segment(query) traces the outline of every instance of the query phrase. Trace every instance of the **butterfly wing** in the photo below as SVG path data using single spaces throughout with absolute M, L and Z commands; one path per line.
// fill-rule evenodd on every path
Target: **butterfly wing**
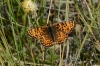
M 61 44 L 62 43 L 64 39 L 66 39 L 68 34 L 70 33 L 74 26 L 74 22 L 70 22 L 72 21 L 68 22 L 65 22 L 53 24 L 52 26 L 54 29 L 55 42 L 58 44 Z
M 56 44 L 60 44 L 63 43 L 64 39 L 68 38 L 67 37 L 67 35 L 63 32 L 61 30 L 57 29 L 56 31 L 55 29 L 55 40 Z
M 49 34 L 47 26 L 43 26 L 41 27 L 40 27 L 33 29 L 28 30 L 28 34 L 32 37 L 39 39 L 40 39 L 40 43 L 45 46 L 52 46 L 54 43 L 51 36 Z
M 55 43 L 54 42 L 48 30 L 48 29 L 47 25 L 46 28 L 42 29 L 43 33 L 41 35 L 40 41 L 42 45 L 47 46 L 51 46 Z
M 41 35 L 43 32 L 43 30 L 41 30 L 45 27 L 42 28 L 40 27 L 36 28 L 35 28 L 28 30 L 29 37 L 30 36 L 34 38 L 40 39 Z

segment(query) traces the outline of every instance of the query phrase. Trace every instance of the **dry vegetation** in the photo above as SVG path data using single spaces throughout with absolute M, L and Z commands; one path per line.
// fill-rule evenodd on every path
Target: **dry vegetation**
M 47 66 L 91 66 L 100 65 L 100 0 L 31 0 L 23 0 L 25 1 L 19 0 L 0 0 L 0 65 L 3 66 Z M 68 39 L 64 41 L 64 43 L 60 45 L 56 45 L 49 47 L 45 47 L 40 44 L 38 40 L 30 38 L 27 33 L 27 30 L 34 27 L 39 27 L 43 25 L 47 25 L 49 23 L 63 22 L 64 21 L 73 21 L 76 23 L 75 27 L 71 33 L 69 35 Z

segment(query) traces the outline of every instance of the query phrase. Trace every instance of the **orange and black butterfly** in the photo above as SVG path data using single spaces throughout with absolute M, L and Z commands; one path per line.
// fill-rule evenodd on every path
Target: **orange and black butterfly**
M 68 37 L 68 35 L 74 27 L 75 25 L 75 23 L 70 21 L 71 22 L 67 22 L 55 23 L 49 26 L 40 26 L 42 27 L 33 28 L 29 30 L 28 31 L 29 36 L 33 37 L 34 38 L 39 39 L 41 44 L 45 46 L 51 46 L 55 44 L 53 43 L 60 44 L 65 40 L 63 39 L 67 39 Z

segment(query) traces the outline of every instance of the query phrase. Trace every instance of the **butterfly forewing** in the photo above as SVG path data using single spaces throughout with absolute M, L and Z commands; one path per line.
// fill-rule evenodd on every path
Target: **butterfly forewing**
M 28 34 L 32 37 L 35 38 L 40 39 L 42 32 L 43 34 L 43 29 L 45 29 L 45 27 L 39 27 L 35 28 L 28 30 Z
M 59 30 L 62 30 L 60 31 L 67 33 L 65 34 L 69 34 L 74 27 L 74 25 L 75 27 L 74 22 L 73 22 L 69 21 L 71 22 L 66 22 L 56 23 L 52 25 Z

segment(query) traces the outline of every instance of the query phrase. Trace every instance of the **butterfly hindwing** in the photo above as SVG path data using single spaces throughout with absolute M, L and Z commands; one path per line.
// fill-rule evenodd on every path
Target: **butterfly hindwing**
M 61 30 L 57 29 L 56 31 L 55 29 L 55 35 L 54 33 L 55 37 L 55 40 L 56 44 L 60 44 L 64 42 L 62 41 L 67 38 L 67 35 L 63 32 Z
M 49 31 L 48 32 L 48 27 L 46 26 L 42 31 L 44 32 L 41 34 L 40 43 L 45 46 L 52 46 L 54 43 Z

